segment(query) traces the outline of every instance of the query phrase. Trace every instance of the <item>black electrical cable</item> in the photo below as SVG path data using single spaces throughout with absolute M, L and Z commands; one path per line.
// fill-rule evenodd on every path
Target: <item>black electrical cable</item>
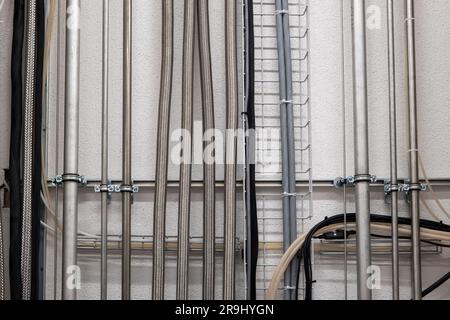
M 7 179 L 10 189 L 10 275 L 10 282 L 11 300 L 22 300 L 21 259 L 22 227 L 21 198 L 22 200 L 21 181 L 21 156 L 23 117 L 23 99 L 22 95 L 23 87 L 23 78 L 22 74 L 23 64 L 22 58 L 23 54 L 25 18 L 25 0 L 15 0 L 14 5 L 14 15 L 12 45 L 11 66 L 11 83 L 12 87 L 11 98 L 11 129 L 10 150 L 9 169 L 7 173 Z
M 312 300 L 312 290 L 313 282 L 311 256 L 311 244 L 315 234 L 320 230 L 328 226 L 345 222 L 345 215 L 339 215 L 329 218 L 328 217 L 314 227 L 313 227 L 306 237 L 303 247 L 299 250 L 298 254 L 299 260 L 298 258 L 299 270 L 303 259 L 305 283 L 305 300 Z M 421 220 L 420 227 L 436 231 L 450 232 L 450 226 L 448 225 L 427 220 Z M 371 223 L 391 223 L 392 221 L 391 216 L 378 215 L 373 214 L 371 217 Z M 399 218 L 399 225 L 411 225 L 411 219 L 403 218 Z M 356 214 L 347 214 L 347 223 L 352 223 L 356 222 Z M 298 289 L 299 280 L 299 276 L 298 274 L 296 293 L 297 298 L 298 297 L 299 287 Z M 438 243 L 432 243 L 433 245 L 444 246 Z
M 43 251 L 42 242 L 43 241 L 42 234 L 43 229 L 41 223 L 44 219 L 41 200 L 42 176 L 42 155 L 41 151 L 42 145 L 43 109 L 43 64 L 45 45 L 45 0 L 36 0 L 36 48 L 35 71 L 35 98 L 34 115 L 33 172 L 33 190 L 32 199 L 33 203 L 32 212 L 32 299 L 42 298 L 43 290 L 43 279 L 40 261 L 42 260 Z
M 255 141 L 255 131 L 256 127 L 255 114 L 255 87 L 254 34 L 254 21 L 253 0 L 246 0 L 245 24 L 246 30 L 246 103 L 245 110 L 249 132 L 246 143 L 247 162 L 246 195 L 246 202 L 248 217 L 248 224 L 247 228 L 248 232 L 247 255 L 248 297 L 251 300 L 256 300 L 256 285 L 257 263 L 259 250 L 258 221 L 256 191 Z
M 450 272 L 449 272 L 432 285 L 430 287 L 423 291 L 422 296 L 423 298 L 427 296 L 440 287 L 449 280 L 450 280 Z

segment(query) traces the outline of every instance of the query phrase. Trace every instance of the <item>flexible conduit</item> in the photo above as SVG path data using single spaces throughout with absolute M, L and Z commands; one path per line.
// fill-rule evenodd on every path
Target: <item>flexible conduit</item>
M 178 231 L 177 281 L 177 300 L 187 300 L 188 296 L 189 251 L 190 247 L 189 229 L 190 225 L 190 204 L 191 196 L 192 160 L 192 139 L 183 138 L 182 162 L 180 168 L 179 216 Z M 192 133 L 193 125 L 193 89 L 194 75 L 193 71 L 194 61 L 194 47 L 196 8 L 196 0 L 185 0 L 184 17 L 183 63 L 182 82 L 182 129 L 187 133 Z
M 255 86 L 254 33 L 253 0 L 245 0 L 245 7 L 244 17 L 245 25 L 245 108 L 246 126 L 249 131 L 245 143 L 246 162 L 245 179 L 245 198 L 247 221 L 246 258 L 247 263 L 246 267 L 247 283 L 247 298 L 250 300 L 256 300 L 256 282 L 257 264 L 259 249 L 258 220 L 256 190 L 256 183 L 255 152 L 256 148 L 255 143 L 255 131 L 256 127 L 255 118 Z
M 239 97 L 238 84 L 237 45 L 237 0 L 227 0 L 225 4 L 225 16 L 226 58 L 226 64 L 227 124 L 225 158 L 225 227 L 224 233 L 225 241 L 224 271 L 223 286 L 223 300 L 233 300 L 235 296 L 235 255 L 236 233 L 236 171 L 237 149 L 237 141 L 236 134 L 238 127 Z
M 170 113 L 172 90 L 173 64 L 173 57 L 174 53 L 173 42 L 174 21 L 173 20 L 173 0 L 162 0 L 162 15 L 163 19 L 162 38 L 162 56 L 161 79 L 159 108 L 157 150 L 156 173 L 156 186 L 154 210 L 154 231 L 153 278 L 152 295 L 154 300 L 164 300 L 164 282 L 165 252 L 164 248 L 165 242 L 166 198 L 167 192 L 167 180 L 169 143 Z
M 11 68 L 12 99 L 11 102 L 11 131 L 10 152 L 9 169 L 7 178 L 10 189 L 10 269 L 10 278 L 11 298 L 14 300 L 22 299 L 22 282 L 20 270 L 21 270 L 21 245 L 22 241 L 21 236 L 21 200 L 22 196 L 21 183 L 21 146 L 23 118 L 22 106 L 23 100 L 22 96 L 23 86 L 22 68 L 23 66 L 22 58 L 23 54 L 24 29 L 25 23 L 24 17 L 25 11 L 25 0 L 15 0 L 14 5 L 14 25 L 12 49 Z
M 295 147 L 295 133 L 294 128 L 293 105 L 292 69 L 291 52 L 289 20 L 289 6 L 288 1 L 282 0 L 276 0 L 277 26 L 277 34 L 278 56 L 279 70 L 280 114 L 281 143 L 282 153 L 282 173 L 283 195 L 283 232 L 284 250 L 287 250 L 297 237 L 296 192 Z M 296 277 L 296 271 L 294 263 L 289 269 L 285 275 L 284 281 L 285 287 L 285 297 L 290 300 L 295 300 L 295 290 L 294 286 Z
M 214 138 L 210 131 L 215 129 L 213 84 L 210 39 L 209 14 L 209 0 L 198 0 L 197 6 L 198 30 L 200 57 L 200 70 L 202 94 L 203 116 L 204 148 L 214 145 Z M 204 237 L 203 280 L 203 300 L 214 300 L 215 292 L 215 200 L 215 179 L 216 181 L 214 155 L 208 154 L 204 154 L 204 192 L 203 196 L 204 200 Z

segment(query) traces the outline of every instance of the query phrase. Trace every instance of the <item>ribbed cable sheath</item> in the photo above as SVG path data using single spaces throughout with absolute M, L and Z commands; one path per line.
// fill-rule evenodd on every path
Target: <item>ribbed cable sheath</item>
M 178 223 L 177 285 L 177 300 L 188 300 L 189 273 L 190 217 L 191 183 L 192 171 L 192 139 L 183 138 L 182 162 L 180 168 L 179 218 Z M 192 136 L 193 128 L 193 90 L 194 74 L 193 70 L 194 62 L 194 48 L 196 5 L 197 0 L 185 0 L 184 21 L 183 60 L 182 85 L 182 128 Z
M 21 145 L 23 121 L 23 97 L 22 93 L 23 89 L 23 77 L 22 73 L 23 63 L 22 59 L 23 53 L 24 31 L 25 22 L 24 19 L 25 9 L 25 0 L 15 0 L 14 5 L 14 25 L 11 64 L 11 82 L 12 86 L 11 99 L 11 130 L 10 151 L 9 170 L 7 177 L 10 189 L 10 258 L 9 269 L 10 281 L 11 299 L 16 300 L 22 299 L 21 257 L 22 227 L 22 212 L 21 208 L 22 204 L 21 175 Z
M 31 300 L 32 270 L 32 216 L 33 210 L 32 206 L 33 202 L 33 143 L 35 100 L 36 89 L 35 84 L 36 80 L 35 76 L 36 46 L 36 0 L 31 0 L 26 3 L 26 33 L 25 44 L 26 48 L 25 59 L 25 98 L 23 144 L 24 151 L 23 166 L 23 189 L 22 212 L 22 241 L 21 262 L 22 284 L 22 296 L 24 300 Z
M 215 171 L 215 162 L 214 155 L 204 154 L 204 192 L 203 196 L 204 202 L 204 247 L 203 270 L 203 300 L 214 300 L 215 292 L 215 200 L 215 182 L 216 178 Z M 203 131 L 205 133 L 215 128 L 214 109 L 214 98 L 210 41 L 209 10 L 208 0 L 198 0 L 198 24 L 200 59 L 200 68 L 203 112 Z M 213 135 L 205 135 L 204 147 L 215 145 Z
M 236 233 L 236 171 L 237 149 L 237 141 L 236 134 L 238 127 L 239 97 L 238 84 L 237 45 L 237 0 L 226 0 L 225 8 L 226 16 L 225 20 L 226 40 L 226 79 L 227 123 L 225 158 L 225 217 L 224 221 L 225 225 L 224 236 L 225 241 L 223 291 L 223 300 L 233 300 L 235 297 L 235 255 Z
M 158 125 L 157 154 L 156 169 L 156 186 L 154 210 L 154 233 L 153 274 L 152 293 L 153 300 L 164 300 L 164 282 L 165 252 L 164 248 L 165 242 L 166 199 L 167 191 L 167 184 L 169 143 L 170 113 L 172 89 L 173 63 L 174 48 L 173 47 L 173 0 L 162 0 L 162 5 L 163 9 L 162 14 L 163 19 L 162 38 L 162 56 L 161 79 Z

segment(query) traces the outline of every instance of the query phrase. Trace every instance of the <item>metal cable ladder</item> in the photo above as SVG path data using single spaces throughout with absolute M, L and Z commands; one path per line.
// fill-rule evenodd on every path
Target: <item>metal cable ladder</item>
M 257 181 L 281 181 L 281 150 L 279 129 L 280 127 L 278 62 L 277 49 L 275 0 L 255 0 L 254 5 L 255 55 L 255 102 L 256 124 L 256 169 Z M 313 217 L 312 133 L 311 110 L 310 65 L 310 23 L 309 0 L 290 0 L 289 7 L 293 75 L 295 130 L 296 156 L 296 180 L 301 181 L 307 181 L 307 187 L 298 190 L 297 199 L 297 211 L 298 229 L 299 235 L 305 231 L 305 222 Z M 271 248 L 270 243 L 282 243 L 282 198 L 281 191 L 275 190 L 271 192 L 257 190 L 257 197 L 259 212 L 258 222 L 260 229 L 260 258 L 258 264 L 257 287 L 258 299 L 264 298 L 271 276 L 283 253 L 280 249 Z

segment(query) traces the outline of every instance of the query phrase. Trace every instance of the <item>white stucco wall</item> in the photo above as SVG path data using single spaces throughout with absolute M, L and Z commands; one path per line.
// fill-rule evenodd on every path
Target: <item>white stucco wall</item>
M 430 178 L 448 178 L 450 174 L 450 125 L 450 58 L 446 54 L 450 49 L 450 0 L 416 0 L 419 131 L 421 154 Z M 314 178 L 330 180 L 342 175 L 343 159 L 340 4 L 339 0 L 311 0 L 311 67 L 313 138 L 313 162 Z M 133 115 L 134 121 L 133 154 L 133 174 L 135 180 L 154 180 L 160 60 L 161 1 L 134 0 L 133 5 Z M 101 105 L 101 1 L 84 0 L 82 4 L 82 20 L 80 146 L 80 172 L 93 180 L 100 178 Z M 378 30 L 368 30 L 368 77 L 369 85 L 371 173 L 383 179 L 389 176 L 388 86 L 385 14 L 385 0 L 369 0 L 366 5 L 379 5 L 382 10 L 382 27 Z M 110 177 L 118 181 L 121 177 L 122 25 L 121 0 L 111 0 L 110 137 Z M 0 12 L 0 169 L 8 166 L 9 110 L 10 98 L 9 67 L 13 1 L 6 0 Z M 217 127 L 225 127 L 225 118 L 224 1 L 210 0 L 213 67 Z M 396 1 L 397 80 L 399 119 L 399 164 L 401 177 L 407 177 L 408 164 L 406 136 L 407 124 L 405 46 L 402 1 Z M 315 299 L 343 299 L 343 270 L 341 257 L 316 256 L 315 277 L 318 281 L 315 287 Z M 173 109 L 171 121 L 173 130 L 180 126 L 183 1 L 175 0 L 175 39 L 176 47 Z M 348 174 L 352 173 L 353 164 L 350 13 L 347 9 L 346 30 L 346 78 L 347 118 L 346 125 Z M 133 210 L 133 234 L 152 235 L 153 191 L 144 189 L 135 199 Z M 62 140 L 56 143 L 56 49 L 52 54 L 49 127 L 49 176 L 61 172 L 62 157 L 59 168 L 55 168 L 55 154 L 57 144 L 62 151 Z M 315 189 L 314 202 L 314 219 L 306 227 L 328 216 L 342 213 L 343 207 L 341 190 Z M 89 190 L 81 191 L 79 223 L 83 231 L 96 234 L 100 231 L 99 217 L 100 205 L 98 196 Z M 99 298 L 99 258 L 92 256 L 82 256 L 79 261 L 83 271 L 83 286 L 79 298 L 94 299 Z M 137 299 L 149 299 L 151 284 L 151 258 L 136 257 L 133 262 L 133 297 Z M 445 253 L 441 257 L 433 255 L 424 257 L 424 286 L 428 285 L 449 270 L 450 258 Z M 202 193 L 198 190 L 193 193 L 191 235 L 202 235 Z M 110 298 L 120 298 L 120 259 L 114 258 L 110 260 Z M 121 210 L 120 197 L 114 196 L 109 213 L 110 234 L 121 234 Z M 167 234 L 176 236 L 177 207 L 178 197 L 175 189 L 169 192 Z M 193 260 L 191 267 L 191 298 L 201 298 L 201 260 Z M 385 257 L 378 262 L 383 266 L 383 290 L 374 293 L 377 298 L 390 298 L 390 273 L 389 260 Z M 174 298 L 176 268 L 174 258 L 169 258 L 167 264 L 167 298 Z M 409 298 L 409 277 L 408 258 L 402 259 L 402 291 L 405 298 Z M 388 212 L 389 208 L 384 201 L 382 192 L 373 194 L 372 211 L 379 213 Z M 223 192 L 219 190 L 217 199 L 218 237 L 222 234 Z M 52 273 L 52 248 L 48 249 L 48 298 L 53 296 Z M 196 120 L 201 121 L 199 76 L 196 72 Z M 242 266 L 237 265 L 238 298 L 244 297 Z M 437 192 L 446 205 L 450 205 L 449 188 L 439 188 Z M 450 298 L 450 286 L 446 285 L 434 294 L 435 298 Z M 349 295 L 355 297 L 354 268 L 350 266 Z M 177 180 L 179 170 L 172 164 L 169 171 L 171 179 Z M 217 291 L 220 298 L 221 273 L 219 260 L 217 276 Z M 201 180 L 202 168 L 194 165 L 194 179 Z M 243 206 L 240 200 L 238 205 L 239 221 L 243 222 Z M 239 237 L 243 236 L 242 223 L 239 223 Z M 352 212 L 352 195 L 349 194 L 349 208 Z M 222 170 L 218 169 L 218 180 L 223 178 Z M 402 203 L 402 212 L 407 213 L 406 206 Z M 274 189 L 270 193 L 276 194 L 281 191 Z M 423 217 L 430 217 L 424 210 Z

